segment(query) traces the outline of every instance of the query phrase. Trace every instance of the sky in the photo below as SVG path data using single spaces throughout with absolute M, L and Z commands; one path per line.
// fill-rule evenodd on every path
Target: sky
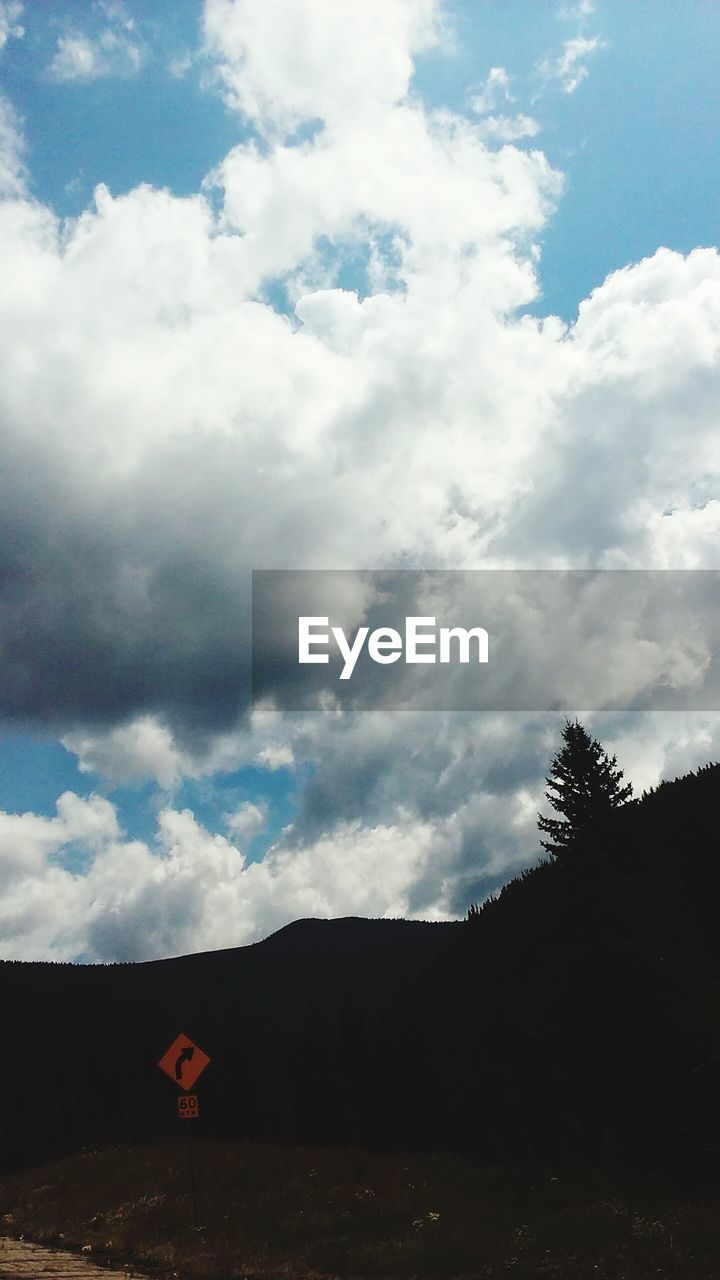
M 0 3 L 0 957 L 26 959 L 135 960 L 252 942 L 296 917 L 356 914 L 453 919 L 538 857 L 537 811 L 562 720 L 550 714 L 284 713 L 248 704 L 249 573 L 257 568 L 719 568 L 720 261 L 717 246 L 720 35 L 712 2 L 557 0 L 215 0 Z M 640 790 L 719 756 L 720 726 L 713 714 L 604 714 L 588 721 Z

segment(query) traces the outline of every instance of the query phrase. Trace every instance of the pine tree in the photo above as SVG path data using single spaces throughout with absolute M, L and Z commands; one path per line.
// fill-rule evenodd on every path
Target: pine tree
M 632 794 L 632 785 L 622 783 L 623 775 L 615 756 L 609 757 L 599 742 L 591 737 L 578 720 L 574 722 L 566 721 L 563 731 L 563 745 L 552 762 L 546 797 L 561 818 L 538 816 L 538 828 L 550 838 L 541 842 L 544 849 L 556 860 L 573 853 L 599 829 L 611 811 L 628 800 Z

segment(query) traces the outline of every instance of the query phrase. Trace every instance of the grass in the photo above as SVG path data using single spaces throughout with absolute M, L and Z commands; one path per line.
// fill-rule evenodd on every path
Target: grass
M 708 1192 L 678 1199 L 666 1184 L 628 1175 L 614 1178 L 557 1170 L 490 1168 L 444 1155 L 382 1155 L 360 1150 L 221 1143 L 198 1139 L 193 1144 L 200 1227 L 194 1227 L 186 1144 L 179 1139 L 177 1145 L 92 1151 L 0 1179 L 0 1210 L 4 1233 L 77 1250 L 89 1245 L 94 1259 L 128 1263 L 155 1276 L 199 1280 L 246 1277 L 250 1280 L 384 1280 L 435 1277 L 515 1277 L 519 1280 L 598 1280 L 714 1280 L 720 1273 L 720 1195 Z

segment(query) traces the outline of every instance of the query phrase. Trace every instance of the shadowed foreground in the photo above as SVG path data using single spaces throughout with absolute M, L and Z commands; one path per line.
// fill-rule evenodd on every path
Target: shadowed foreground
M 660 1178 L 549 1168 L 483 1167 L 455 1156 L 381 1155 L 359 1150 L 197 1140 L 194 1153 L 201 1227 L 194 1228 L 185 1145 L 179 1138 L 175 1145 L 93 1152 L 5 1178 L 0 1184 L 0 1206 L 5 1232 L 81 1252 L 99 1264 L 132 1267 L 149 1275 L 204 1280 L 236 1277 L 295 1280 L 311 1277 L 474 1277 L 501 1277 L 626 1280 L 702 1280 L 716 1277 L 720 1245 L 720 1194 L 706 1189 L 680 1197 Z M 80 1257 L 70 1275 L 87 1276 Z

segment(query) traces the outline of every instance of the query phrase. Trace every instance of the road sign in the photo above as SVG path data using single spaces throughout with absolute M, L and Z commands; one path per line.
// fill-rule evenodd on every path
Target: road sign
M 190 1090 L 212 1059 L 186 1035 L 180 1034 L 160 1060 L 158 1066 L 184 1091 Z
M 178 1115 L 180 1120 L 199 1119 L 199 1104 L 197 1094 L 183 1094 L 177 1098 L 178 1106 Z

